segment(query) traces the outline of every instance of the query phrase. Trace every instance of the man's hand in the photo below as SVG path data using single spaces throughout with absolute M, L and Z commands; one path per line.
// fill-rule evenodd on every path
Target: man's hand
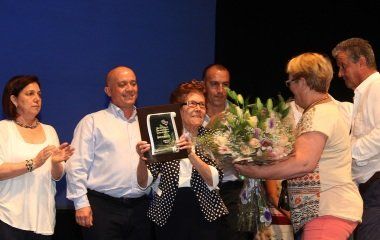
M 76 222 L 81 226 L 89 228 L 89 227 L 93 226 L 93 218 L 92 211 L 90 206 L 86 207 L 84 207 L 76 210 Z

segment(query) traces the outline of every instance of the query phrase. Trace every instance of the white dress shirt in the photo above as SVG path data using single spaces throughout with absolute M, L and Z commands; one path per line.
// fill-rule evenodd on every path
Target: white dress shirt
M 129 119 L 125 118 L 123 111 L 112 103 L 110 103 L 108 108 L 88 115 L 83 118 L 76 127 L 73 140 L 71 145 L 75 148 L 75 152 L 68 162 L 67 167 L 67 198 L 74 201 L 75 209 L 79 209 L 90 205 L 87 196 L 87 188 L 118 198 L 122 197 L 135 198 L 140 197 L 145 194 L 144 190 L 140 189 L 137 182 L 137 177 L 136 173 L 139 157 L 136 151 L 136 144 L 141 140 L 138 120 L 135 112 Z
M 353 170 L 353 178 L 358 183 L 365 183 L 375 172 L 380 171 L 380 74 L 377 72 L 372 74 L 355 89 L 352 128 L 351 130 L 352 138 L 351 142 L 352 146 L 352 152 L 353 162 L 352 166 Z

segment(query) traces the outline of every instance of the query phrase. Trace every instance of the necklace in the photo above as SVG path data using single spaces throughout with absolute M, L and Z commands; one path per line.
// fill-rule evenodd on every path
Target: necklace
M 329 97 L 328 95 L 312 103 L 305 109 L 303 113 L 307 112 L 307 111 L 316 105 L 321 103 L 326 100 L 330 98 Z
M 21 127 L 26 128 L 33 129 L 37 127 L 39 123 L 38 119 L 36 119 L 34 123 L 29 125 L 27 124 L 22 123 L 16 120 L 14 120 L 15 123 Z

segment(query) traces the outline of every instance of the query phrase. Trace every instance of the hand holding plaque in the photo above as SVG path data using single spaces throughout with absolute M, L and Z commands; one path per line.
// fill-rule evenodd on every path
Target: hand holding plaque
M 138 108 L 137 111 L 140 127 L 141 137 L 143 141 L 147 141 L 151 146 L 150 151 L 144 155 L 150 161 L 164 161 L 183 158 L 187 157 L 186 150 L 181 150 L 177 147 L 176 143 L 183 130 L 181 117 L 179 109 L 181 105 L 177 104 L 167 104 L 169 105 L 152 106 L 148 107 Z
M 163 113 L 149 114 L 147 116 L 147 123 L 149 138 L 152 148 L 152 155 L 158 155 L 168 153 L 175 153 L 180 151 L 176 145 L 176 142 L 179 138 L 175 122 L 176 112 L 167 112 Z

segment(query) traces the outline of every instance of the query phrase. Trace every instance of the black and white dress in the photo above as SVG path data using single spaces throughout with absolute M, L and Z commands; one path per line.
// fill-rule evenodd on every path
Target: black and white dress
M 149 218 L 159 226 L 163 227 L 166 223 L 173 209 L 178 188 L 180 165 L 180 159 L 171 161 L 152 163 L 148 164 L 148 168 L 153 176 L 153 181 L 155 181 L 160 173 L 160 179 L 158 187 L 161 190 L 159 195 L 156 191 L 154 194 L 153 199 L 149 207 L 148 214 Z M 190 187 L 194 193 L 198 201 L 202 214 L 207 221 L 211 222 L 219 218 L 224 215 L 228 214 L 228 211 L 219 194 L 219 189 L 210 190 L 209 188 L 199 173 L 193 167 L 190 182 Z M 200 146 L 195 146 L 195 153 L 207 164 L 216 168 L 219 174 L 219 182 L 221 182 L 223 175 L 222 169 L 216 164 L 215 160 L 206 154 L 205 153 Z M 198 130 L 198 135 L 202 135 L 207 130 L 202 127 Z

